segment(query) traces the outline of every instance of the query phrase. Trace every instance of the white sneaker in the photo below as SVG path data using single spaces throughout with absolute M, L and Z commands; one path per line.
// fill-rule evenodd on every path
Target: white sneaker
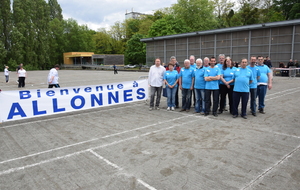
M 156 107 L 156 110 L 160 110 L 160 108 L 158 107 Z
M 152 111 L 154 109 L 151 107 L 150 106 L 149 111 Z
M 170 107 L 167 107 L 167 111 L 170 111 Z
M 170 110 L 175 111 L 175 108 L 173 107 L 170 108 L 172 109 Z

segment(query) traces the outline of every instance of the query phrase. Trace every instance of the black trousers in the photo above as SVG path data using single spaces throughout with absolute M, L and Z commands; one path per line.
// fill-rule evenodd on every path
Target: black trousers
M 226 98 L 227 93 L 228 94 L 229 104 L 229 108 L 231 114 L 233 111 L 233 99 L 232 101 L 233 88 L 234 86 L 232 85 L 231 84 L 229 89 L 226 85 L 219 85 L 220 89 L 221 98 L 220 103 L 219 111 L 223 111 L 223 110 L 225 106 Z
M 21 88 L 21 87 L 25 87 L 25 77 L 19 77 L 19 82 L 18 87 Z
M 217 112 L 219 101 L 219 89 L 215 90 L 213 90 L 205 89 L 205 107 L 206 113 L 209 113 L 210 108 L 211 104 L 211 94 L 213 97 L 213 108 L 212 112 L 215 113 Z

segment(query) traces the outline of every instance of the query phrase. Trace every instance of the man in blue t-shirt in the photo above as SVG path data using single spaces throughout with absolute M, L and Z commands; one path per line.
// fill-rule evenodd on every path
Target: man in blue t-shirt
M 181 112 L 184 111 L 188 112 L 190 111 L 191 103 L 191 93 L 193 89 L 193 85 L 194 81 L 193 74 L 194 70 L 190 67 L 190 60 L 186 59 L 184 62 L 184 66 L 185 67 L 181 68 L 179 75 L 179 87 L 182 91 L 182 107 Z
M 261 75 L 259 80 L 257 82 L 257 87 L 258 105 L 258 109 L 260 113 L 265 114 L 264 107 L 265 107 L 264 100 L 266 95 L 267 89 L 271 90 L 272 86 L 272 74 L 268 66 L 264 65 L 264 60 L 262 56 L 258 56 L 258 64 L 257 66 L 260 71 Z
M 217 111 L 219 100 L 219 82 L 221 73 L 221 69 L 215 66 L 216 62 L 216 58 L 215 57 L 211 57 L 210 60 L 210 67 L 208 67 L 205 71 L 204 76 L 205 82 L 206 80 L 205 89 L 205 116 L 209 115 L 209 113 L 211 105 L 211 95 L 213 95 L 213 114 L 216 118 L 218 115 L 217 116 Z
M 247 103 L 249 99 L 250 84 L 252 83 L 253 79 L 253 75 L 251 70 L 247 68 L 247 63 L 248 65 L 247 59 L 242 59 L 241 64 L 240 62 L 241 67 L 236 69 L 235 73 L 234 74 L 234 81 L 235 83 L 233 91 L 233 118 L 236 118 L 238 115 L 238 108 L 240 100 L 241 99 L 242 104 L 241 113 L 241 117 L 245 119 L 247 119 L 246 114 Z
M 247 66 L 247 68 L 251 70 L 253 75 L 253 80 L 251 84 L 250 85 L 250 109 L 253 116 L 256 116 L 256 111 L 257 103 L 256 105 L 257 89 L 257 81 L 260 77 L 261 76 L 260 71 L 256 65 L 256 62 L 257 60 L 255 56 L 251 56 L 251 60 L 250 65 Z

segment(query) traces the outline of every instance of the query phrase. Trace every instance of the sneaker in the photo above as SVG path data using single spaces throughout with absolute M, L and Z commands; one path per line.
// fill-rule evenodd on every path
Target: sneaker
M 153 109 L 153 107 L 151 107 L 150 106 L 149 111 L 152 111 Z
M 259 113 L 265 114 L 264 109 L 262 107 L 260 110 L 259 108 Z
M 175 108 L 173 107 L 170 108 L 172 109 L 170 110 L 175 111 Z
M 204 115 L 204 112 L 200 112 L 201 115 Z
M 167 107 L 167 111 L 170 111 L 170 107 Z
M 158 107 L 155 108 L 156 110 L 160 110 L 160 108 Z

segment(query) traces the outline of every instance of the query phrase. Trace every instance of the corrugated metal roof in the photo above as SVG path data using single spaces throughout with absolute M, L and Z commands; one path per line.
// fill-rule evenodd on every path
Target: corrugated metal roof
M 188 37 L 205 35 L 221 33 L 234 32 L 248 30 L 252 30 L 266 28 L 270 28 L 283 26 L 294 25 L 300 25 L 300 19 L 296 19 L 294 20 L 282 21 L 267 23 L 258 24 L 248 25 L 243 26 L 233 27 L 218 29 L 202 31 L 186 33 L 171 35 L 166 36 L 162 36 L 147 38 L 141 39 L 140 41 L 144 42 L 160 40 L 172 39 L 177 38 Z

